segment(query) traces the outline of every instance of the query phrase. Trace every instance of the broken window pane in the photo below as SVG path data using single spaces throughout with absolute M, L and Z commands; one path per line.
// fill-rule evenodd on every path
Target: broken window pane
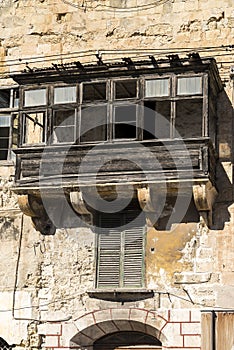
M 136 106 L 134 105 L 126 105 L 124 106 L 117 106 L 115 107 L 114 124 L 114 138 L 116 139 L 125 138 L 129 139 L 136 138 Z
M 102 106 L 96 106 L 84 108 L 82 108 L 81 115 L 80 138 L 81 142 L 86 142 L 103 141 L 107 140 L 107 109 L 106 105 Z
M 11 120 L 11 116 L 9 115 L 0 115 L 0 160 L 6 160 L 8 159 L 8 155 L 10 140 L 10 134 Z
M 30 113 L 24 113 L 24 143 L 28 144 L 32 144 L 41 143 L 45 141 L 45 112 L 34 112 Z
M 161 79 L 147 80 L 145 82 L 145 97 L 154 97 L 169 96 L 169 78 L 165 79 Z
M 178 78 L 177 83 L 177 94 L 180 95 L 187 95 L 202 94 L 202 77 L 200 76 L 198 77 L 182 77 Z
M 46 89 L 37 89 L 35 90 L 29 90 L 24 92 L 24 106 L 29 107 L 29 106 L 33 106 L 46 105 Z
M 171 109 L 171 105 L 170 101 L 164 100 L 166 101 L 148 101 L 144 103 L 144 126 L 143 139 L 164 139 L 170 137 L 170 121 Z
M 54 89 L 54 102 L 55 104 L 64 103 L 75 103 L 76 101 L 76 86 L 70 86 L 68 87 L 58 87 Z
M 53 120 L 53 142 L 56 143 L 69 142 L 67 143 L 74 142 L 75 140 L 75 110 L 73 109 L 71 110 L 64 110 L 54 111 Z
M 176 108 L 176 122 L 175 124 L 176 130 L 182 138 L 202 137 L 202 100 L 200 99 L 192 99 L 190 100 L 183 100 L 177 101 Z
M 104 82 L 100 83 L 84 84 L 83 85 L 83 102 L 99 100 L 106 100 L 106 83 Z
M 137 80 L 130 80 L 126 81 L 123 81 L 115 82 L 115 99 L 129 98 L 133 98 L 137 96 Z

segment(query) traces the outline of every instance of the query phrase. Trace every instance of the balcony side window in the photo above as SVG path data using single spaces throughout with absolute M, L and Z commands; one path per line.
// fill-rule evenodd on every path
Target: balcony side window
M 14 158 L 14 154 L 12 152 L 12 148 L 17 146 L 18 140 L 18 115 L 17 110 L 19 98 L 19 93 L 18 88 L 4 88 L 0 90 L 0 160 L 11 160 Z

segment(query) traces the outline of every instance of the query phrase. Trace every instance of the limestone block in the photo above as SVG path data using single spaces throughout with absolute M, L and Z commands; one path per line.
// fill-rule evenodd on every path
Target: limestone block
M 46 336 L 45 341 L 45 347 L 51 347 L 55 348 L 53 347 L 58 347 L 59 345 L 59 340 L 58 336 Z
M 129 319 L 129 315 L 130 311 L 129 309 L 123 309 L 115 308 L 117 309 L 112 309 L 111 312 L 113 321 L 114 320 L 124 320 Z
M 167 323 L 162 332 L 163 334 L 167 339 L 166 345 L 165 343 L 164 346 L 171 347 L 175 346 L 182 347 L 183 347 L 183 337 L 184 336 L 180 335 L 180 324 L 178 323 Z
M 94 324 L 95 322 L 93 315 L 93 313 L 90 313 L 80 318 L 75 321 L 75 324 L 79 331 L 80 331 Z
M 171 310 L 170 311 L 170 322 L 189 322 L 190 320 L 190 310 L 188 309 L 180 310 L 182 309 L 173 309 Z
M 191 322 L 200 322 L 201 320 L 201 311 L 197 309 L 192 309 L 191 312 Z
M 96 311 L 94 314 L 94 316 L 97 324 L 98 323 L 106 321 L 109 321 L 111 318 L 111 310 L 109 309 L 105 309 L 107 310 L 104 310 Z
M 74 323 L 63 323 L 62 326 L 62 334 L 60 338 L 60 346 L 63 347 L 69 347 L 70 345 L 70 341 L 78 332 L 76 326 L 75 327 Z
M 201 333 L 201 327 L 200 323 L 182 323 L 181 334 L 186 335 L 200 335 Z
M 199 347 L 201 343 L 201 337 L 197 335 L 192 335 L 194 336 L 184 336 L 184 345 L 187 347 Z

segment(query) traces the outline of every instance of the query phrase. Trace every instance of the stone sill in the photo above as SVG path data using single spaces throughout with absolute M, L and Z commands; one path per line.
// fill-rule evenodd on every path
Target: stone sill
M 151 298 L 155 295 L 154 294 L 153 290 L 151 290 L 140 288 L 127 289 L 123 288 L 113 289 L 108 288 L 106 289 L 97 289 L 89 291 L 88 292 L 89 297 L 99 299 L 103 299 L 103 300 L 120 302 L 135 301 Z
M 174 274 L 175 280 L 174 284 L 195 284 L 206 283 L 210 281 L 211 277 L 211 273 L 209 272 L 195 273 L 189 272 L 185 272 L 183 273 L 176 273 Z

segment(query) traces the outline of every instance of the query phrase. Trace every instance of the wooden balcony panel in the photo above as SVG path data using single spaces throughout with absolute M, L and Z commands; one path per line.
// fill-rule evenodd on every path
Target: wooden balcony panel
M 43 174 L 41 184 L 48 186 L 53 178 L 53 184 L 60 183 L 59 179 L 63 178 L 64 182 L 64 186 L 76 184 L 78 174 L 81 183 L 91 185 L 94 181 L 101 184 L 110 183 L 141 182 L 149 179 L 156 182 L 160 181 L 163 177 L 168 181 L 182 178 L 189 180 L 203 178 L 208 178 L 214 185 L 215 181 L 215 168 L 217 159 L 213 148 L 208 138 L 193 140 L 186 140 L 183 145 L 175 140 L 170 140 L 163 143 L 159 141 L 147 141 L 139 143 L 135 142 L 130 142 L 100 145 L 94 147 L 83 145 L 74 145 L 66 152 L 65 147 L 50 147 L 46 148 L 46 154 L 43 147 L 39 148 L 22 148 L 16 150 L 18 165 L 18 177 L 16 180 L 16 187 L 28 185 L 27 187 L 38 185 L 39 177 Z M 82 171 L 79 169 L 82 161 Z

